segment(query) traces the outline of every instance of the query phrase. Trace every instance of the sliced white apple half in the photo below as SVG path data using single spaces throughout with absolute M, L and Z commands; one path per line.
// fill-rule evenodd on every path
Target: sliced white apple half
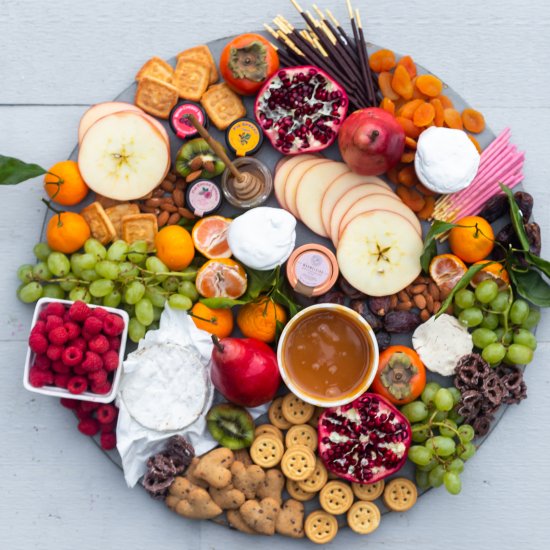
M 104 117 L 95 122 L 85 134 L 79 149 L 78 163 L 80 172 L 87 185 L 97 193 L 112 199 L 124 201 L 136 199 L 144 196 L 161 183 L 170 167 L 170 149 L 160 131 L 147 118 L 136 112 L 122 111 Z
M 78 130 L 78 141 L 79 145 L 88 129 L 98 120 L 103 117 L 117 112 L 130 111 L 140 113 L 156 126 L 169 145 L 169 137 L 163 125 L 153 117 L 146 113 L 136 105 L 124 102 L 104 102 L 93 105 L 85 112 L 81 118 Z
M 275 168 L 274 183 L 274 192 L 279 205 L 284 209 L 288 208 L 284 199 L 285 193 L 286 182 L 289 174 L 292 169 L 303 161 L 319 158 L 310 154 L 304 154 L 302 155 L 284 157 L 279 160 Z
M 341 221 L 339 231 L 339 239 L 345 228 L 354 218 L 363 213 L 375 210 L 386 210 L 401 215 L 411 223 L 420 237 L 422 235 L 422 231 L 420 223 L 415 213 L 400 200 L 397 196 L 393 197 L 382 194 L 374 194 L 365 197 L 357 201 L 345 214 Z M 337 246 L 337 241 L 333 244 Z
M 370 195 L 377 194 L 382 194 L 399 199 L 395 193 L 389 189 L 376 184 L 364 183 L 350 189 L 346 194 L 341 197 L 334 207 L 330 217 L 330 230 L 329 235 L 334 244 L 338 241 L 340 225 L 343 218 L 348 210 L 359 200 Z
M 353 287 L 370 296 L 383 296 L 395 294 L 410 284 L 421 273 L 420 257 L 424 243 L 408 220 L 394 212 L 379 210 L 364 213 L 356 217 L 346 226 L 337 248 L 337 259 L 341 274 Z
M 320 236 L 327 237 L 328 235 L 324 227 L 321 216 L 321 204 L 322 198 L 326 190 L 337 177 L 350 172 L 346 164 L 342 162 L 331 162 L 330 164 L 324 163 L 318 164 L 308 169 L 300 180 L 296 192 L 296 206 L 298 215 L 300 219 L 307 227 Z
M 286 205 L 286 209 L 292 213 L 299 220 L 296 203 L 296 192 L 299 184 L 302 178 L 309 168 L 319 164 L 327 165 L 333 162 L 327 159 L 318 158 L 314 158 L 303 161 L 297 164 L 292 168 L 287 177 L 284 192 L 284 201 Z
M 329 235 L 330 231 L 330 218 L 333 210 L 337 202 L 351 189 L 359 185 L 366 183 L 372 183 L 381 186 L 388 190 L 391 190 L 390 186 L 380 178 L 372 176 L 363 176 L 352 173 L 348 173 L 342 175 L 333 181 L 324 194 L 322 198 L 321 209 L 321 215 L 325 230 Z

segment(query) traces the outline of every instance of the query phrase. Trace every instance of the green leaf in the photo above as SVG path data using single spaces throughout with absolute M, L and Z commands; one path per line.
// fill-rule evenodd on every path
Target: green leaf
M 489 262 L 476 265 L 472 265 L 458 282 L 447 297 L 442 303 L 439 311 L 436 315 L 436 318 L 446 311 L 448 307 L 452 304 L 454 297 L 458 291 L 463 289 L 467 287 L 470 282 L 475 275 L 484 268 L 493 263 L 498 263 L 496 262 Z
M 550 277 L 550 262 L 532 253 L 528 252 L 524 255 L 530 264 L 536 267 L 541 271 L 547 276 Z
M 550 286 L 536 270 L 531 269 L 524 273 L 511 270 L 510 275 L 518 294 L 535 305 L 542 307 L 550 307 Z
M 455 224 L 441 221 L 434 221 L 426 236 L 424 243 L 423 251 L 420 258 L 422 268 L 426 274 L 429 272 L 429 266 L 434 256 L 437 255 L 437 251 L 436 238 L 456 226 Z
M 245 295 L 241 299 L 249 302 L 255 300 L 259 295 L 268 291 L 276 284 L 278 273 L 278 268 L 267 271 L 261 271 L 247 268 L 247 289 Z
M 272 299 L 277 303 L 282 306 L 288 309 L 289 314 L 289 318 L 291 318 L 297 314 L 300 311 L 301 307 L 296 303 L 291 300 L 288 295 L 284 293 L 281 289 L 275 289 L 272 295 Z
M 506 195 L 508 199 L 510 210 L 510 216 L 512 224 L 517 235 L 523 250 L 528 251 L 530 247 L 529 241 L 525 230 L 523 216 L 514 198 L 512 191 L 506 186 L 502 184 L 499 184 L 501 189 Z
M 12 157 L 7 157 L 0 154 L 0 185 L 13 185 L 47 173 L 48 172 L 37 164 L 28 164 L 22 161 Z
M 237 305 L 242 305 L 247 303 L 251 300 L 235 299 L 228 298 L 222 297 L 216 297 L 212 298 L 204 298 L 199 301 L 210 308 L 217 309 L 227 309 Z

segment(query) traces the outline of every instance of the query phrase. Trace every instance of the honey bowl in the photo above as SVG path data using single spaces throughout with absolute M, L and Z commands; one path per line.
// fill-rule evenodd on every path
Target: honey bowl
M 336 304 L 317 304 L 304 309 L 292 318 L 285 327 L 279 340 L 277 354 L 280 373 L 285 383 L 292 392 L 308 403 L 322 407 L 340 406 L 349 403 L 366 391 L 374 379 L 378 365 L 379 353 L 378 346 L 374 332 L 368 323 L 358 313 L 347 307 Z

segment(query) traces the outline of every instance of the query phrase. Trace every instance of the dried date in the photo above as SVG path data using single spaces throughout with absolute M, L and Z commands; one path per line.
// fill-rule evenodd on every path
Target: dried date
M 532 213 L 534 202 L 533 196 L 526 192 L 522 191 L 517 191 L 514 195 L 515 202 L 522 213 L 524 223 L 526 223 L 530 220 Z
M 541 249 L 541 235 L 540 226 L 536 222 L 533 222 L 525 224 L 525 229 L 530 246 L 529 248 L 531 253 L 536 255 L 540 255 Z
M 343 293 L 351 299 L 357 299 L 366 297 L 366 295 L 352 286 L 342 275 L 338 279 L 338 286 Z
M 391 336 L 388 332 L 384 331 L 380 331 L 376 333 L 376 339 L 378 344 L 379 350 L 379 351 L 383 351 L 389 347 L 391 343 Z
M 508 213 L 508 198 L 504 195 L 500 194 L 492 197 L 486 202 L 482 210 L 479 214 L 479 216 L 485 218 L 488 222 L 492 222 L 503 216 Z
M 391 307 L 391 296 L 384 296 L 380 297 L 368 297 L 368 305 L 371 312 L 378 316 L 383 317 L 390 311 Z
M 344 305 L 345 300 L 345 296 L 343 292 L 336 290 L 330 290 L 330 291 L 318 297 L 316 301 L 318 303 L 331 303 L 340 305 Z
M 386 331 L 390 333 L 402 333 L 413 332 L 422 322 L 420 317 L 418 314 L 411 311 L 391 311 L 384 317 L 384 326 Z
M 355 311 L 365 319 L 369 324 L 375 333 L 379 331 L 383 328 L 383 324 L 382 320 L 371 312 L 367 304 L 366 300 L 357 300 L 351 300 L 349 307 Z

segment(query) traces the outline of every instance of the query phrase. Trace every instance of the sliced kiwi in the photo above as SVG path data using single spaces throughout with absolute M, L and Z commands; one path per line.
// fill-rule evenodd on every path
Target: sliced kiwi
M 221 174 L 225 168 L 225 164 L 214 152 L 203 138 L 197 138 L 185 142 L 177 153 L 175 167 L 178 173 L 185 178 L 192 172 L 197 170 L 201 170 L 200 178 L 212 178 Z
M 206 417 L 208 428 L 213 438 L 225 447 L 234 450 L 242 449 L 251 445 L 254 439 L 255 425 L 251 415 L 243 408 L 229 404 L 220 404 L 211 408 Z

